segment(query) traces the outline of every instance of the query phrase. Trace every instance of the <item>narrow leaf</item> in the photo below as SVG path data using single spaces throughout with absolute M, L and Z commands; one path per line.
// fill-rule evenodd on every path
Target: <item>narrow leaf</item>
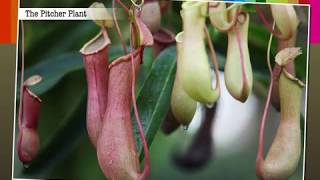
M 137 96 L 137 104 L 148 144 L 150 146 L 153 140 L 155 135 L 160 127 L 163 119 L 165 118 L 168 111 L 169 110 L 171 93 L 174 79 L 174 75 L 176 70 L 176 51 L 175 47 L 170 47 L 161 53 L 155 60 L 152 66 L 149 74 Z M 137 141 L 137 147 L 140 154 L 142 151 L 142 146 L 141 141 L 139 137 L 139 132 L 134 120 L 133 119 L 135 136 Z M 133 111 L 132 116 L 133 118 Z

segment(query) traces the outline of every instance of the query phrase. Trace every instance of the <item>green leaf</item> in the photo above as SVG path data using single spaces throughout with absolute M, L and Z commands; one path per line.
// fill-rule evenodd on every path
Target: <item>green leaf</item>
M 47 58 L 43 60 L 37 64 L 25 70 L 25 79 L 33 75 L 38 75 L 42 76 L 42 81 L 38 84 L 30 87 L 31 91 L 40 96 L 45 93 L 52 88 L 65 76 L 70 73 L 84 68 L 82 58 L 79 52 L 68 52 L 70 53 L 65 53 L 58 56 Z M 120 47 L 110 47 L 109 50 L 109 55 L 110 61 L 118 57 L 123 53 Z M 20 78 L 21 74 L 19 72 L 18 77 L 18 84 L 20 84 Z M 18 88 L 18 94 L 20 92 Z M 19 99 L 19 96 L 16 98 Z
M 89 21 L 65 21 L 58 24 L 46 21 L 25 22 L 26 34 L 25 50 L 26 54 L 25 58 L 26 60 L 26 65 L 32 65 L 42 61 L 45 58 L 56 56 L 63 53 L 75 51 L 79 50 L 84 43 L 95 36 L 98 32 L 99 28 Z
M 38 131 L 40 138 L 41 145 L 39 154 L 33 163 L 27 169 L 23 169 L 22 165 L 19 161 L 15 152 L 15 177 L 20 176 L 33 178 L 48 177 L 53 168 L 57 166 L 65 157 L 69 155 L 78 140 L 78 137 L 85 133 L 86 93 L 85 74 L 83 70 L 79 70 L 64 77 L 58 85 L 43 95 L 43 99 L 38 127 Z M 18 128 L 16 128 L 16 133 L 18 133 Z
M 141 89 L 143 84 L 147 78 L 149 74 L 153 63 L 155 58 L 154 59 L 153 49 L 151 48 L 145 48 L 144 50 L 143 63 L 141 65 L 139 73 L 137 80 L 136 88 L 136 92 L 139 92 Z
M 21 171 L 21 166 L 16 157 L 16 163 L 20 166 L 15 166 L 15 175 L 23 175 L 31 178 L 40 177 L 48 177 L 48 174 L 54 174 L 56 168 L 63 166 L 68 158 L 79 145 L 82 140 L 89 141 L 87 137 L 85 128 L 86 100 L 86 90 L 82 89 L 73 104 L 58 123 L 54 126 L 41 126 L 39 127 L 51 128 L 50 132 L 53 132 L 42 145 L 40 153 L 36 160 L 30 165 L 28 169 Z M 142 76 L 138 79 L 142 85 L 140 89 L 138 88 L 137 102 L 143 126 L 144 127 L 148 142 L 150 145 L 159 127 L 168 110 L 174 77 L 176 64 L 175 55 L 175 48 L 172 47 L 164 51 L 154 62 L 151 49 L 145 51 L 144 58 L 144 63 L 140 69 L 144 71 L 145 77 Z M 44 97 L 51 96 L 60 92 L 56 92 L 65 86 L 65 79 L 60 77 L 59 73 L 48 73 L 52 71 L 43 71 L 42 75 L 51 79 L 59 79 L 63 82 L 62 86 L 58 82 L 50 81 L 50 86 L 59 88 L 43 91 Z M 49 104 L 45 104 L 43 111 L 47 112 L 45 118 L 57 109 Z M 142 148 L 136 124 L 134 122 L 134 130 L 138 143 L 139 153 Z M 80 57 L 73 53 L 69 53 L 70 57 L 76 58 L 75 64 L 82 64 Z M 115 48 L 111 54 L 112 59 L 123 51 Z M 42 86 L 35 86 L 33 91 L 41 92 Z M 43 65 L 38 65 L 36 69 L 40 70 L 41 68 L 48 69 Z M 71 73 L 69 74 L 79 78 L 79 73 Z M 47 60 L 42 63 L 46 64 L 54 60 Z M 45 122 L 47 119 L 40 119 L 41 122 Z M 43 132 L 48 130 L 40 129 Z M 67 72 L 71 72 L 69 67 Z M 61 101 L 66 100 L 63 97 Z M 88 143 L 89 147 L 92 144 Z M 60 85 L 58 86 L 55 83 Z
M 44 177 L 48 178 L 48 173 L 49 175 L 52 169 L 58 166 L 72 153 L 79 143 L 79 139 L 86 133 L 85 129 L 86 105 L 86 99 L 84 95 L 79 98 L 79 102 L 76 106 L 72 108 L 70 114 L 65 117 L 66 121 L 61 124 L 58 124 L 57 130 L 53 136 L 48 139 L 44 146 L 41 150 L 38 156 L 33 163 L 29 165 L 27 169 L 22 170 L 23 178 L 27 176 L 31 178 L 38 177 Z M 88 140 L 88 138 L 85 139 Z
M 170 100 L 171 94 L 176 68 L 176 51 L 175 47 L 170 47 L 161 53 L 155 60 L 151 68 L 150 74 L 149 74 L 140 91 L 137 96 L 137 105 L 139 110 L 141 122 L 144 129 L 145 135 L 149 146 L 150 146 L 161 124 L 163 119 L 165 118 L 170 106 Z M 133 121 L 135 135 L 137 143 L 137 148 L 141 155 L 142 149 L 141 141 L 139 133 L 136 122 L 134 117 L 134 113 L 132 112 Z
M 36 74 L 41 76 L 43 78 L 41 82 L 35 86 L 31 86 L 30 88 L 35 94 L 40 95 L 51 89 L 55 85 L 60 81 L 62 77 L 69 73 L 83 68 L 83 64 L 80 53 L 76 52 L 72 52 L 74 53 L 69 53 L 60 55 L 55 58 L 50 58 L 45 60 L 26 70 L 25 77 L 29 77 Z
M 254 5 L 250 4 L 243 4 L 242 7 L 243 10 L 249 13 L 256 13 L 256 10 Z

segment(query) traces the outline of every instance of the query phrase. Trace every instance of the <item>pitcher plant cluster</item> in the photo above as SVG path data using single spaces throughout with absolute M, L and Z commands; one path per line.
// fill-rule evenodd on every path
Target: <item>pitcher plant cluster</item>
M 252 93 L 253 83 L 253 74 L 248 43 L 250 14 L 243 8 L 244 4 L 233 4 L 221 2 L 191 1 L 182 2 L 180 14 L 182 22 L 182 31 L 176 34 L 161 26 L 161 17 L 171 5 L 170 1 L 132 1 L 130 6 L 118 0 L 112 0 L 112 7 L 120 6 L 126 13 L 127 17 L 126 21 L 130 28 L 130 44 L 127 45 L 118 23 L 115 10 L 111 13 L 106 10 L 95 10 L 95 8 L 106 8 L 102 3 L 92 3 L 90 16 L 104 20 L 93 21 L 100 27 L 100 32 L 80 49 L 86 74 L 88 94 L 87 99 L 86 126 L 91 145 L 95 148 L 100 167 L 107 179 L 124 180 L 144 180 L 149 178 L 150 170 L 148 148 L 136 103 L 135 86 L 140 67 L 143 62 L 143 54 L 145 46 L 152 46 L 156 56 L 164 49 L 175 44 L 176 50 L 177 68 L 170 101 L 170 111 L 174 117 L 169 120 L 177 125 L 169 132 L 174 131 L 179 125 L 188 126 L 191 122 L 196 112 L 197 104 L 201 104 L 209 108 L 215 105 L 219 98 L 221 93 L 218 61 L 208 28 L 210 26 L 218 31 L 227 35 L 228 41 L 224 70 L 225 82 L 228 92 L 232 97 L 240 102 L 245 103 Z M 255 5 L 256 13 L 270 32 L 270 38 L 267 51 L 266 65 L 269 69 L 270 75 L 269 88 L 264 109 L 260 123 L 258 149 L 256 163 L 256 173 L 259 178 L 265 180 L 278 179 L 288 179 L 296 170 L 301 154 L 300 106 L 304 83 L 295 77 L 294 66 L 294 60 L 301 52 L 300 48 L 295 46 L 296 39 L 299 22 L 294 6 L 269 5 L 273 20 L 270 24 L 260 6 Z M 37 128 L 41 103 L 41 99 L 28 88 L 42 80 L 37 74 L 24 81 L 24 60 L 22 54 L 20 101 L 18 120 L 19 130 L 17 149 L 20 161 L 24 164 L 30 164 L 37 156 L 40 145 L 40 141 Z M 265 155 L 263 151 L 264 139 L 264 129 L 270 102 L 280 113 L 280 124 L 271 146 Z M 110 62 L 108 50 L 112 43 L 108 31 L 113 28 L 117 31 L 118 38 L 122 45 L 124 55 Z M 144 157 L 144 166 L 142 171 L 134 135 L 131 113 L 132 106 L 143 147 Z M 274 35 L 278 42 L 278 54 L 274 57 L 270 57 L 270 48 Z M 22 47 L 24 41 L 22 35 Z

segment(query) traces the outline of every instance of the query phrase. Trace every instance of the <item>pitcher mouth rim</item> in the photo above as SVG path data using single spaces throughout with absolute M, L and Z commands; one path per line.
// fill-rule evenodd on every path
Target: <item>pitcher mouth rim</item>
M 98 53 L 106 48 L 107 48 L 108 45 L 111 44 L 109 37 L 104 36 L 102 31 L 100 31 L 95 37 L 90 40 L 80 49 L 80 53 L 83 55 L 90 55 Z M 103 38 L 104 39 L 104 43 L 96 49 L 91 51 L 88 51 L 87 48 L 100 38 Z
M 140 52 L 144 49 L 140 47 L 140 48 L 133 50 L 133 51 L 121 56 L 116 59 L 110 64 L 109 64 L 108 68 L 111 69 L 119 64 L 126 63 L 126 62 L 130 62 L 130 59 L 132 55 L 135 59 L 138 55 L 139 57 Z

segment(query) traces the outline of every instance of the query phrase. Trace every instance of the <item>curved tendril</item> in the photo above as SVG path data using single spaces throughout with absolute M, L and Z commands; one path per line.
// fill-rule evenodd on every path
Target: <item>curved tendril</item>
M 227 32 L 231 30 L 235 25 L 237 21 L 238 16 L 240 12 L 240 9 L 237 9 L 237 12 L 232 17 L 231 21 L 227 27 L 223 28 L 221 28 L 214 23 L 214 21 L 210 21 L 214 24 L 215 28 L 222 32 Z M 228 7 L 224 10 L 218 11 L 215 13 L 223 13 L 225 11 L 229 11 L 235 8 L 237 8 L 239 7 L 234 4 Z M 219 3 L 216 4 L 218 5 L 212 6 L 208 6 L 208 9 L 213 8 L 215 8 L 219 6 Z
M 116 19 L 115 8 L 115 0 L 112 0 L 112 4 L 113 10 L 112 15 L 113 13 L 113 18 L 117 32 L 119 36 L 119 38 L 120 40 L 125 54 L 127 54 L 128 50 L 127 52 L 127 48 L 122 35 L 120 28 Z M 118 1 L 120 0 L 116 0 Z
M 24 55 L 25 57 L 24 50 L 24 44 L 25 46 L 24 39 L 24 24 L 22 19 L 21 22 L 21 54 L 21 72 L 20 89 L 20 101 L 19 108 L 18 121 L 18 125 L 19 131 L 20 131 L 22 127 L 22 123 L 23 107 L 22 109 L 23 103 L 23 96 L 24 80 Z
M 273 34 L 271 32 L 268 44 L 267 53 L 267 61 L 269 72 L 272 79 L 272 70 L 270 56 L 271 50 L 271 46 L 273 38 Z M 272 30 L 273 29 L 275 28 L 275 22 L 273 22 Z
M 219 71 L 219 67 L 216 57 L 216 55 L 213 44 L 210 39 L 210 35 L 207 27 L 206 25 L 204 29 L 207 37 L 207 38 L 210 51 L 210 54 L 212 62 L 214 66 L 214 71 L 216 79 L 216 85 L 215 89 L 218 89 L 219 91 L 220 87 Z
M 292 37 L 286 38 L 284 37 L 282 33 L 281 35 L 281 32 L 275 31 L 275 30 L 268 21 L 265 16 L 261 9 L 262 8 L 258 5 L 254 5 L 256 6 L 256 11 L 259 17 L 262 21 L 270 33 L 271 33 L 279 39 L 282 40 L 286 40 L 291 38 Z
M 132 102 L 135 116 L 136 122 L 138 126 L 139 132 L 140 137 L 142 142 L 145 159 L 144 165 L 144 169 L 142 173 L 140 175 L 140 180 L 147 180 L 148 175 L 149 177 L 150 170 L 150 166 L 149 155 L 148 146 L 145 137 L 144 131 L 142 126 L 138 109 L 136 101 L 135 88 L 136 75 L 135 73 L 134 60 L 133 53 L 131 53 L 130 56 L 131 56 L 132 76 L 132 90 L 131 88 L 132 94 Z M 135 48 L 133 47 L 135 42 L 134 35 L 135 37 L 134 30 L 132 24 L 130 26 L 131 35 L 130 38 L 130 46 L 132 50 Z M 139 53 L 141 59 L 139 60 L 143 61 L 142 60 L 141 54 L 143 54 L 143 50 L 144 48 L 140 46 L 138 49 L 138 55 Z
M 141 179 L 143 180 L 147 178 L 149 174 L 150 165 L 149 161 L 149 157 L 148 146 L 146 141 L 144 131 L 141 122 L 137 106 L 136 102 L 135 89 L 135 74 L 134 59 L 132 53 L 131 56 L 132 74 L 132 99 L 134 112 L 136 121 L 138 126 L 139 132 L 140 137 L 143 145 L 143 149 L 145 158 L 145 163 L 143 172 L 141 174 Z
M 144 0 L 141 0 L 140 4 L 138 4 L 134 1 L 136 0 L 131 0 L 132 3 L 136 8 L 141 9 L 144 4 Z
M 258 150 L 257 159 L 257 163 L 260 163 L 263 159 L 263 154 L 264 136 L 264 129 L 266 121 L 267 114 L 270 103 L 271 96 L 273 87 L 274 80 L 273 77 L 273 73 L 270 61 L 270 53 L 273 36 L 272 32 L 271 34 L 270 32 L 270 36 L 268 44 L 267 57 L 267 62 L 270 75 L 270 83 L 268 91 L 268 93 L 264 109 L 262 119 L 261 117 L 261 121 L 259 129 L 259 139 Z M 273 24 L 272 30 L 273 30 L 275 26 L 275 21 Z
M 127 12 L 129 11 L 129 8 L 120 0 L 116 0 L 119 5 Z
M 268 88 L 268 93 L 262 118 L 261 117 L 261 121 L 259 129 L 259 142 L 258 147 L 257 162 L 260 163 L 263 159 L 263 154 L 264 136 L 264 129 L 266 121 L 266 117 L 267 117 L 268 110 L 270 103 L 271 96 L 273 84 L 274 81 L 272 77 L 270 80 L 269 90 Z
M 131 34 L 134 34 L 134 27 L 132 23 L 130 25 L 130 34 L 131 32 L 130 41 L 130 45 L 131 49 L 134 49 L 135 39 L 134 40 L 134 35 Z
M 228 26 L 224 29 L 221 30 L 226 32 L 233 28 L 235 25 L 236 24 L 239 13 L 239 10 L 237 10 L 237 11 L 234 16 L 233 16 L 231 21 L 229 25 L 230 26 Z

